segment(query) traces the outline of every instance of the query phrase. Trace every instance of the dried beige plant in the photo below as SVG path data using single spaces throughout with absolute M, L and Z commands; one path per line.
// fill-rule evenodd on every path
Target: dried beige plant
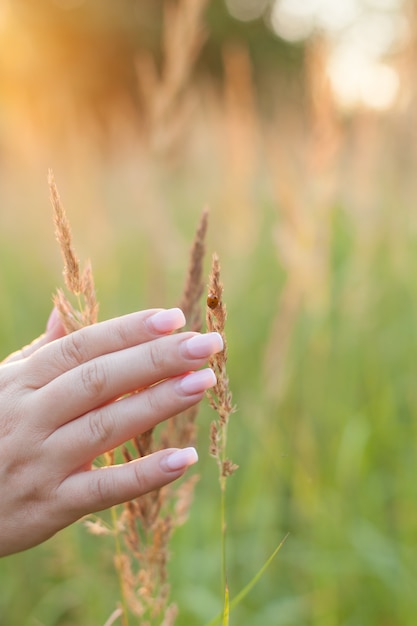
M 58 289 L 53 300 L 65 329 L 69 333 L 83 327 L 97 322 L 99 305 L 96 298 L 93 275 L 91 265 L 88 260 L 83 271 L 80 270 L 80 264 L 73 247 L 71 228 L 57 188 L 52 170 L 49 170 L 48 181 L 52 206 L 56 237 L 59 244 L 64 263 L 64 278 L 67 290 L 77 298 L 78 309 L 74 308 L 62 289 Z
M 169 600 L 170 587 L 167 570 L 169 554 L 169 544 L 173 531 L 186 521 L 198 476 L 194 475 L 178 483 L 173 483 L 127 503 L 118 519 L 118 533 L 126 548 L 117 558 L 116 562 L 122 581 L 126 603 L 133 614 L 141 618 L 141 624 L 161 624 L 168 626 L 174 624 L 177 613 L 177 606 Z M 150 430 L 133 439 L 130 443 L 122 448 L 123 459 L 127 462 L 135 458 L 144 456 L 164 447 L 183 447 L 195 443 L 195 421 L 199 406 L 194 406 L 181 414 L 174 417 L 156 430 Z M 188 272 L 180 304 L 186 316 L 188 328 L 194 331 L 201 331 L 202 323 L 201 296 L 204 290 L 203 273 L 203 265 L 208 218 L 208 209 L 202 213 L 191 249 Z
M 308 107 L 307 111 L 310 130 L 306 147 L 307 166 L 312 179 L 322 197 L 327 196 L 330 200 L 334 197 L 338 181 L 338 154 L 340 150 L 343 137 L 342 129 L 327 70 L 327 64 L 329 56 L 329 45 L 325 38 L 317 37 L 311 40 L 306 48 L 305 65 L 305 74 L 307 89 L 309 96 L 307 103 Z
M 203 272 L 203 265 L 205 254 L 205 240 L 207 231 L 209 210 L 205 208 L 202 213 L 192 246 L 190 256 L 189 268 L 180 303 L 180 307 L 184 313 L 189 330 L 196 331 L 200 331 L 202 327 L 202 317 L 201 298 L 204 291 Z
M 226 307 L 223 300 L 223 286 L 220 276 L 220 263 L 217 254 L 213 254 L 211 271 L 209 279 L 207 303 L 206 321 L 208 331 L 221 333 L 224 344 L 224 349 L 209 359 L 209 364 L 216 374 L 217 382 L 213 389 L 208 390 L 207 395 L 211 406 L 218 413 L 218 419 L 213 421 L 210 428 L 210 453 L 215 459 L 218 466 L 221 497 L 220 512 L 221 544 L 221 561 L 222 583 L 224 592 L 223 619 L 222 623 L 226 626 L 229 622 L 229 591 L 227 577 L 226 537 L 226 490 L 227 480 L 239 467 L 227 457 L 227 436 L 229 419 L 235 409 L 232 403 L 232 396 L 229 386 L 229 381 L 226 368 L 227 358 L 227 345 L 225 333 L 225 325 L 227 316 Z
M 342 134 L 325 69 L 327 50 L 325 42 L 317 38 L 307 46 L 305 67 L 306 77 L 310 95 L 307 113 L 307 125 L 309 132 L 305 133 L 302 156 L 297 159 L 289 158 L 287 144 L 281 137 L 267 141 L 272 187 L 277 206 L 278 220 L 274 233 L 277 255 L 286 275 L 285 283 L 278 297 L 277 308 L 266 349 L 264 367 L 265 390 L 272 399 L 279 399 L 286 387 L 289 374 L 288 355 L 296 322 L 304 309 L 315 314 L 327 308 L 329 297 L 330 245 L 335 191 L 339 171 Z
M 224 82 L 223 95 L 221 103 L 221 115 L 218 126 L 220 134 L 221 156 L 226 175 L 223 185 L 224 201 L 228 208 L 223 217 L 230 247 L 237 252 L 244 250 L 245 254 L 256 243 L 259 226 L 259 207 L 254 203 L 253 196 L 254 183 L 259 178 L 258 166 L 260 154 L 260 128 L 257 107 L 257 94 L 254 82 L 254 72 L 248 47 L 237 43 L 223 47 Z
M 189 78 L 206 36 L 203 20 L 203 16 L 208 0 L 171 0 L 163 4 L 164 12 L 162 39 L 162 66 L 159 72 L 155 60 L 149 52 L 143 51 L 136 59 L 138 85 L 142 96 L 145 111 L 147 131 L 151 148 L 158 153 L 166 153 L 184 137 L 184 129 L 189 117 L 191 100 L 185 94 Z
M 207 232 L 209 211 L 206 207 L 202 212 L 191 248 L 188 270 L 179 306 L 183 310 L 187 323 L 187 329 L 196 332 L 200 332 L 203 324 L 203 316 L 201 300 L 204 291 L 203 266 L 205 255 L 205 241 Z M 196 434 L 195 422 L 198 412 L 198 405 L 194 405 L 168 422 L 161 434 L 161 439 L 164 446 L 173 445 L 177 447 L 189 446 L 195 443 Z
M 85 520 L 88 530 L 95 535 L 113 535 L 116 540 L 115 564 L 119 574 L 123 598 L 122 607 L 115 610 L 105 624 L 113 624 L 120 616 L 124 624 L 128 624 L 127 610 L 141 619 L 142 626 L 150 626 L 157 623 L 163 626 L 173 626 L 177 613 L 177 606 L 169 601 L 170 586 L 168 581 L 167 566 L 169 554 L 168 545 L 174 529 L 186 521 L 198 476 L 192 476 L 182 482 L 169 485 L 126 503 L 120 514 L 113 508 L 113 529 L 109 527 L 98 518 Z M 57 290 L 54 301 L 67 332 L 71 332 L 97 321 L 98 309 L 91 266 L 88 262 L 82 272 L 72 244 L 71 228 L 58 192 L 51 170 L 48 178 L 53 209 L 56 235 L 64 261 L 64 277 L 67 290 L 77 297 L 79 308 L 75 309 L 61 288 Z M 193 407 L 163 425 L 157 434 L 152 429 L 134 438 L 118 451 L 110 451 L 104 455 L 105 464 L 113 464 L 120 456 L 123 463 L 147 455 L 162 447 L 175 447 L 193 444 L 195 437 L 195 423 L 198 407 Z M 208 217 L 208 212 L 206 208 L 202 214 L 191 250 L 189 267 L 181 304 L 187 316 L 189 328 L 195 331 L 201 330 L 202 322 L 201 297 L 204 289 L 203 278 L 203 265 Z
M 223 490 L 225 486 L 225 479 L 237 469 L 236 465 L 226 458 L 227 428 L 230 416 L 235 410 L 232 401 L 232 396 L 229 386 L 229 381 L 226 368 L 227 358 L 227 343 L 225 333 L 225 327 L 227 316 L 226 306 L 223 300 L 223 286 L 220 276 L 220 264 L 218 256 L 214 254 L 212 260 L 212 266 L 209 281 L 209 291 L 207 301 L 206 323 L 208 331 L 221 333 L 224 344 L 224 349 L 210 358 L 209 364 L 217 376 L 217 383 L 212 389 L 208 390 L 207 395 L 211 406 L 218 413 L 218 420 L 211 423 L 211 440 L 210 451 L 218 463 L 220 474 L 220 482 Z

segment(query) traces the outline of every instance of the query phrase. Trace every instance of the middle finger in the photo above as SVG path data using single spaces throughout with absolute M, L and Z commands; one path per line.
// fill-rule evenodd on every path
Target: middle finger
M 48 430 L 53 430 L 61 425 L 117 398 L 141 388 L 147 387 L 167 378 L 180 375 L 188 371 L 197 369 L 202 366 L 210 355 L 221 350 L 223 346 L 221 336 L 217 333 L 200 334 L 187 332 L 174 335 L 164 336 L 141 345 L 98 357 L 66 372 L 35 392 L 42 421 L 42 426 Z

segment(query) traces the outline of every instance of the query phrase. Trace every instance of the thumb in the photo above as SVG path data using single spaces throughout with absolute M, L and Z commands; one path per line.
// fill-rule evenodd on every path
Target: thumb
M 48 319 L 45 332 L 39 337 L 23 348 L 13 353 L 2 362 L 4 363 L 8 363 L 20 360 L 29 356 L 41 347 L 54 340 L 64 336 L 66 332 L 59 317 L 58 310 L 54 307 Z
M 47 321 L 46 330 L 45 334 L 40 337 L 39 340 L 43 338 L 45 339 L 44 343 L 47 343 L 61 337 L 65 336 L 66 332 L 61 321 L 58 311 L 56 307 L 54 307 Z

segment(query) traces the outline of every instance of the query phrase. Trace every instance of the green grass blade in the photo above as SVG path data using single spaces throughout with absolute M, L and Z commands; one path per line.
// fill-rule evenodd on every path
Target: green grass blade
M 227 621 L 225 621 L 226 609 L 226 596 L 225 599 L 225 604 L 224 611 L 209 622 L 206 626 L 217 626 L 223 618 L 223 626 L 229 623 L 229 614 L 246 596 L 260 579 L 274 559 L 277 554 L 283 546 L 289 535 L 288 533 L 282 540 L 270 556 L 259 570 L 244 588 L 236 596 L 230 604 L 229 601 L 228 587 L 226 590 L 227 598 Z
M 229 588 L 227 583 L 226 582 L 225 589 L 224 609 L 223 612 L 223 626 L 229 626 L 229 615 L 230 611 L 229 598 Z

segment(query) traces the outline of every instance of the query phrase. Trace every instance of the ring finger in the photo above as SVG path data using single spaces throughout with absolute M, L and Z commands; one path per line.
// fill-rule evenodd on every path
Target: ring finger
M 80 418 L 66 424 L 54 432 L 44 443 L 44 450 L 49 459 L 55 457 L 55 464 L 65 476 L 88 463 L 101 454 L 120 445 L 124 442 L 153 427 L 160 422 L 185 410 L 200 400 L 206 390 L 216 384 L 216 378 L 212 370 L 207 368 L 176 378 L 166 380 L 142 391 L 92 411 Z

